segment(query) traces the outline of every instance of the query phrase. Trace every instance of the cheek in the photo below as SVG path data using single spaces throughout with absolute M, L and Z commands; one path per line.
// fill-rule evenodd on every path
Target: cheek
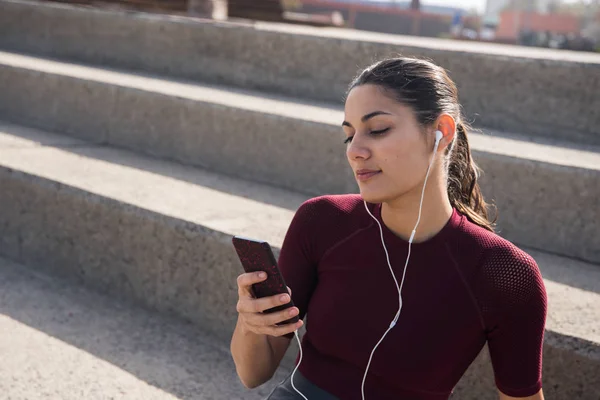
M 422 155 L 417 152 L 409 150 L 409 148 L 396 148 L 395 150 L 391 149 L 386 149 L 386 153 L 382 155 L 382 160 L 381 167 L 387 174 L 390 179 L 403 185 L 409 185 L 416 182 L 419 176 L 419 172 L 423 167 L 424 162 Z
M 422 144 L 418 139 L 417 134 L 407 135 L 397 140 L 391 141 L 381 149 L 382 158 L 386 160 L 386 163 L 403 166 L 411 171 L 421 166 L 425 159 Z
M 411 158 L 415 156 L 411 154 L 411 152 L 399 147 L 397 148 L 387 147 L 382 154 L 382 165 L 390 167 L 394 170 L 398 170 L 400 168 L 405 168 L 409 166 L 414 160 Z

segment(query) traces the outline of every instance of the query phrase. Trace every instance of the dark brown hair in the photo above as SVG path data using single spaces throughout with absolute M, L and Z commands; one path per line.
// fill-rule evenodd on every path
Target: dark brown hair
M 424 128 L 431 127 L 442 113 L 450 114 L 456 120 L 456 134 L 452 143 L 446 150 L 443 165 L 448 178 L 448 194 L 451 205 L 476 224 L 494 233 L 497 217 L 491 222 L 488 216 L 488 207 L 493 207 L 485 202 L 478 183 L 481 171 L 472 158 L 467 133 L 473 129 L 463 119 L 456 86 L 443 68 L 427 60 L 409 57 L 393 57 L 376 62 L 359 73 L 349 86 L 348 94 L 354 87 L 367 84 L 378 85 L 395 100 L 412 108 L 420 125 Z

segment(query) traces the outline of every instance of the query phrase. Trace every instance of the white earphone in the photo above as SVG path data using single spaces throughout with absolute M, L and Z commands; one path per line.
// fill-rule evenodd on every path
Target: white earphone
M 406 260 L 401 284 L 399 286 L 391 266 L 387 249 L 384 242 L 382 228 L 379 222 L 368 209 L 366 201 L 363 202 L 367 211 L 379 226 L 381 240 L 385 252 L 388 265 L 398 291 L 399 308 L 394 318 L 388 328 L 379 341 L 372 350 L 361 385 L 362 399 L 365 400 L 364 391 L 364 385 L 369 367 L 374 353 L 377 347 L 383 340 L 387 334 L 395 325 L 400 315 L 402 304 L 401 289 L 404 281 L 404 277 L 410 256 L 411 245 L 415 235 L 417 227 L 420 221 L 425 188 L 431 167 L 435 159 L 435 157 L 439 143 L 443 137 L 443 133 L 439 130 L 435 131 L 436 139 L 433 154 L 428 168 L 424 183 L 420 202 L 418 218 L 409 240 L 408 254 Z M 302 361 L 302 346 L 296 329 L 295 334 L 296 338 L 299 344 L 300 352 L 300 360 L 292 373 L 291 382 L 293 388 L 301 395 L 303 399 L 308 400 L 295 386 L 293 380 L 293 376 Z
M 435 132 L 436 136 L 436 147 L 439 143 L 439 142 L 443 137 L 443 133 L 439 130 L 438 130 Z

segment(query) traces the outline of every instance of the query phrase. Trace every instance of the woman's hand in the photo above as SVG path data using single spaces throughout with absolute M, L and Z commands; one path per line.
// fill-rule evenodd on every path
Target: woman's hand
M 290 323 L 279 326 L 275 324 L 289 319 L 298 314 L 299 311 L 297 307 L 292 307 L 276 312 L 263 314 L 262 311 L 291 302 L 291 289 L 287 287 L 289 295 L 283 294 L 279 294 L 258 299 L 253 297 L 250 289 L 252 284 L 260 282 L 267 278 L 266 273 L 263 278 L 259 276 L 260 272 L 252 272 L 239 275 L 237 279 L 239 300 L 236 307 L 243 330 L 258 334 L 262 334 L 274 336 L 281 336 L 295 331 L 304 324 L 302 319 L 295 323 Z M 280 298 L 284 295 L 284 299 Z

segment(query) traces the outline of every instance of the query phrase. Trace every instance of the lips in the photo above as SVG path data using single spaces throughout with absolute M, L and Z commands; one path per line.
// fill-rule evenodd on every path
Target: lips
M 357 179 L 361 181 L 363 181 L 369 179 L 374 176 L 378 175 L 381 171 L 370 171 L 366 172 L 362 171 L 361 172 L 357 172 Z
M 380 170 L 361 169 L 360 169 L 356 171 L 357 175 L 367 174 L 372 173 L 380 172 Z

